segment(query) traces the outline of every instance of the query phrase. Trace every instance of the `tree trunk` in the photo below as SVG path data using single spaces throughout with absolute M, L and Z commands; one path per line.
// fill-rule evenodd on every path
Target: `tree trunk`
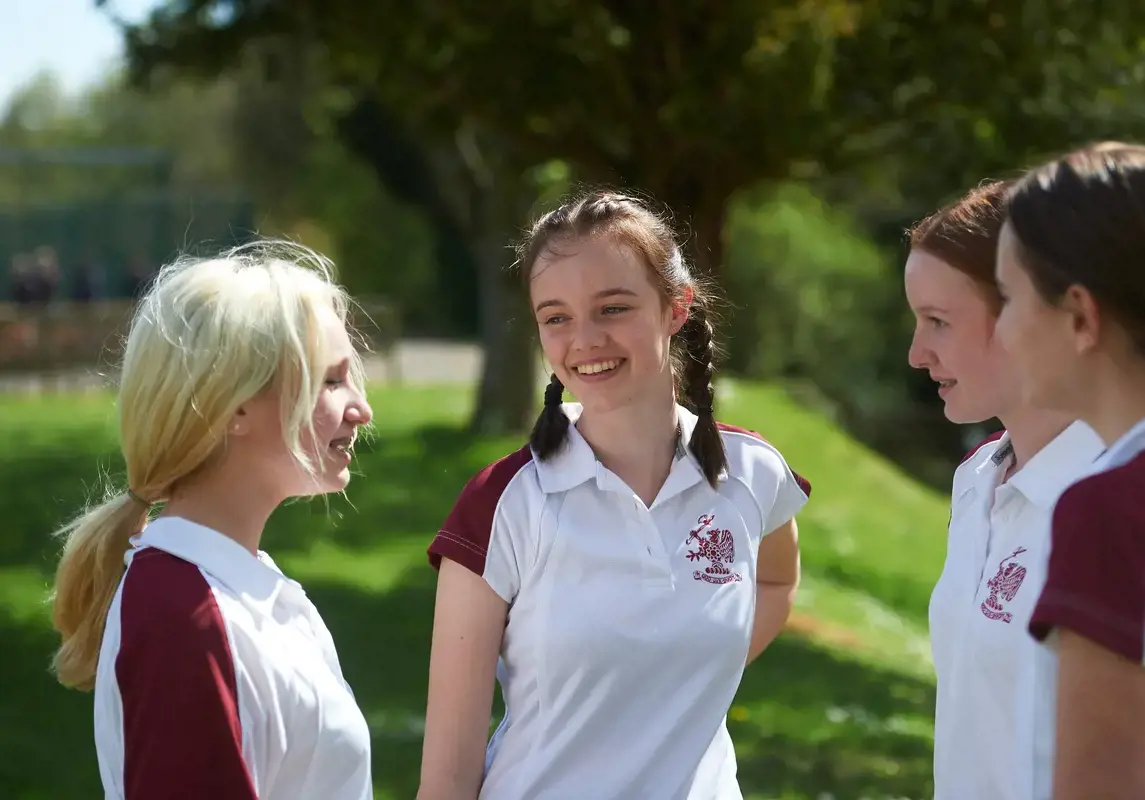
M 421 139 L 411 134 L 396 115 L 392 113 L 369 92 L 360 93 L 356 103 L 336 121 L 336 130 L 342 144 L 372 168 L 378 180 L 392 197 L 419 210 L 433 230 L 438 286 L 443 287 L 440 296 L 448 316 L 456 321 L 456 329 L 468 333 L 477 331 L 479 314 L 473 309 L 472 297 L 478 293 L 479 268 L 475 245 L 462 209 L 450 196 L 450 190 L 436 168 L 433 150 Z
M 530 429 L 538 409 L 534 328 L 517 278 L 509 273 L 511 236 L 522 224 L 537 195 L 529 181 L 507 163 L 499 143 L 479 135 L 473 127 L 462 123 L 453 141 L 428 146 L 408 134 L 395 117 L 371 95 L 364 95 L 337 127 L 344 142 L 372 165 L 381 182 L 397 197 L 419 208 L 435 228 L 439 258 L 448 244 L 476 274 L 469 303 L 477 305 L 478 328 L 484 359 L 471 430 L 490 435 L 521 432 Z M 470 283 L 470 275 L 452 277 Z
M 475 127 L 463 124 L 458 130 L 456 145 L 472 190 L 470 219 L 474 230 L 480 277 L 481 337 L 484 360 L 474 413 L 470 423 L 470 430 L 485 435 L 520 433 L 530 429 L 539 410 L 537 372 L 538 354 L 535 342 L 535 329 L 521 278 L 511 267 L 513 256 L 512 239 L 537 199 L 536 187 L 514 163 L 502 142 L 485 135 Z
M 536 367 L 538 362 L 534 325 L 528 311 L 520 279 L 506 269 L 506 247 L 502 231 L 487 235 L 478 250 L 480 269 L 481 338 L 484 360 L 475 409 L 469 426 L 474 432 L 492 435 L 530 430 L 540 408 Z
M 660 185 L 653 184 L 648 187 L 657 199 L 667 205 L 677 220 L 678 233 L 685 241 L 685 254 L 700 274 L 708 276 L 719 282 L 722 275 L 723 253 L 723 230 L 729 193 L 722 190 L 720 186 L 713 186 L 710 177 L 688 173 L 684 170 L 668 171 Z

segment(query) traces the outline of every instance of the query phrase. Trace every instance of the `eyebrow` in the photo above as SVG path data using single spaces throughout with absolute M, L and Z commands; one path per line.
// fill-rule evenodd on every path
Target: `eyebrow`
M 601 299 L 614 296 L 623 296 L 634 297 L 638 296 L 635 291 L 621 287 L 604 289 L 594 294 L 594 299 Z M 563 301 L 555 299 L 550 299 L 539 302 L 535 307 L 534 311 L 538 312 L 546 308 L 563 305 Z
M 933 305 L 923 305 L 913 310 L 917 314 L 947 313 L 946 309 Z

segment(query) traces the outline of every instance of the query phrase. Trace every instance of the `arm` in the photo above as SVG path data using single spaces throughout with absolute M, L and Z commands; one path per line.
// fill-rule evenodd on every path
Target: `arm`
M 798 531 L 796 521 L 792 518 L 764 537 L 760 543 L 757 561 L 756 610 L 747 659 L 749 664 L 763 652 L 784 627 L 792 608 L 800 576 L 800 561 L 798 545 Z
M 256 800 L 255 783 L 243 752 L 242 718 L 234 658 L 223 617 L 212 592 L 197 567 L 155 550 L 146 550 L 134 559 L 125 578 L 120 611 L 120 645 L 114 664 L 114 675 L 122 701 L 123 777 L 125 800 L 143 800 L 160 797 L 176 800 L 210 797 L 220 800 Z
M 508 603 L 496 594 L 483 578 L 448 558 L 441 561 L 437 590 L 431 650 L 427 709 L 418 800 L 476 800 L 483 779 L 485 750 L 491 713 L 497 660 L 507 619 Z
M 1030 619 L 1030 632 L 1041 641 L 1054 633 L 1058 652 L 1057 717 L 1053 797 L 1057 800 L 1145 797 L 1145 739 L 1145 668 L 1145 539 L 1140 535 L 1145 521 L 1140 506 L 1131 499 L 1136 492 L 1123 485 L 1116 474 L 1107 472 L 1081 480 L 1062 495 L 1054 509 L 1051 547 L 1046 582 Z
M 1057 700 L 1057 740 L 1054 771 L 1054 800 L 1089 800 L 1093 798 L 1128 798 L 1145 796 L 1145 724 L 1145 672 L 1140 665 L 1064 627 L 1059 633 L 1059 670 Z

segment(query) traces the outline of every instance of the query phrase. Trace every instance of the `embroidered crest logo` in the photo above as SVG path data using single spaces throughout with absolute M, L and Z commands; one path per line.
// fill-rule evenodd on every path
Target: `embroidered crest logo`
M 709 514 L 698 517 L 698 527 L 690 531 L 686 541 L 686 546 L 696 542 L 697 549 L 687 551 L 687 558 L 691 561 L 707 560 L 710 564 L 702 571 L 698 569 L 693 572 L 694 580 L 715 584 L 723 584 L 742 581 L 742 576 L 728 567 L 735 559 L 734 537 L 729 529 L 721 530 L 713 525 L 715 514 Z
M 1012 620 L 1012 613 L 1004 610 L 1003 603 L 1013 601 L 1028 571 L 1016 559 L 1018 555 L 1026 552 L 1026 548 L 1018 547 L 1012 554 L 1001 561 L 996 575 L 986 583 L 990 593 L 980 607 L 982 612 L 987 618 L 1009 624 Z

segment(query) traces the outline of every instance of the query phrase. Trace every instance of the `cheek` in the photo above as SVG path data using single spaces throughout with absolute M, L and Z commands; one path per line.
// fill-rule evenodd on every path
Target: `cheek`
M 567 350 L 567 336 L 562 335 L 562 328 L 544 325 L 538 325 L 538 336 L 541 347 L 547 359 L 551 362 L 560 362 L 564 360 L 564 355 Z
M 312 418 L 312 423 L 315 437 L 320 441 L 325 441 L 333 437 L 334 432 L 340 427 L 344 414 L 345 404 L 341 400 L 339 392 L 324 391 L 321 395 Z
M 982 359 L 987 341 L 982 331 L 975 327 L 964 326 L 937 331 L 931 339 L 932 346 L 940 362 L 952 368 L 972 367 Z
M 1002 320 L 1000 335 L 1007 350 L 1019 356 L 1028 351 L 1032 347 L 1037 349 L 1039 340 L 1039 322 L 1038 315 L 1027 305 L 1019 302 L 1012 303 L 1007 309 Z

